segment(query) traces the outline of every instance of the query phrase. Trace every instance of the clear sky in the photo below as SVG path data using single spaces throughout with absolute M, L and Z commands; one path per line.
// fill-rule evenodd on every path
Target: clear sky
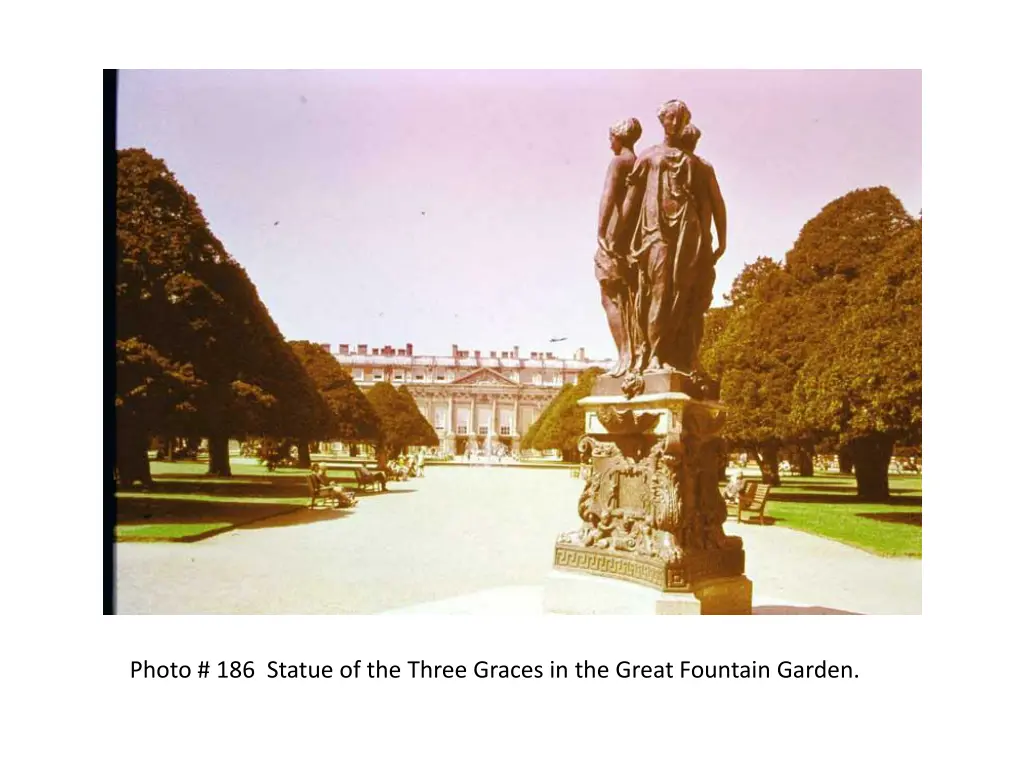
M 453 342 L 466 349 L 546 351 L 567 355 L 582 345 L 591 357 L 610 357 L 613 350 L 593 273 L 599 195 L 609 159 L 608 126 L 631 115 L 643 124 L 637 151 L 662 139 L 656 109 L 671 97 L 685 100 L 703 134 L 697 153 L 714 165 L 728 210 L 728 249 L 717 267 L 716 304 L 742 267 L 762 254 L 781 260 L 805 222 L 830 201 L 854 188 L 887 185 L 915 216 L 921 207 L 921 76 L 919 71 L 596 70 L 416 71 L 121 71 L 118 100 L 118 147 L 142 147 L 163 160 L 199 202 L 215 234 L 246 269 L 286 338 L 376 346 L 414 344 L 417 354 L 448 353 Z

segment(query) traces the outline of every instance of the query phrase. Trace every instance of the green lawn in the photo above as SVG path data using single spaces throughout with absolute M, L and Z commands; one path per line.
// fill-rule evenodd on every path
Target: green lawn
M 885 556 L 922 557 L 922 481 L 920 475 L 891 476 L 889 480 L 891 499 L 885 503 L 862 503 L 856 497 L 856 485 L 854 477 L 829 473 L 812 477 L 782 477 L 782 487 L 772 488 L 765 511 L 766 518 L 775 524 L 830 538 Z
M 117 525 L 116 530 L 116 536 L 119 541 L 192 541 L 231 527 L 232 523 L 224 522 L 210 522 L 208 523 L 178 523 L 139 525 Z
M 306 470 L 282 469 L 270 473 L 263 466 L 232 461 L 232 478 L 205 477 L 207 462 L 191 461 L 167 462 L 151 461 L 151 468 L 154 484 L 152 488 L 118 492 L 115 535 L 118 541 L 193 541 L 240 527 L 268 526 L 276 524 L 273 519 L 289 513 L 288 520 L 295 524 L 338 515 L 338 511 L 319 508 L 308 511 L 309 495 Z

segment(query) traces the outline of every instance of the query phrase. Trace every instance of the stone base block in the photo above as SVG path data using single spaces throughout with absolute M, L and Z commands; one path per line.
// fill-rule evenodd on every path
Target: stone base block
M 544 594 L 544 613 L 586 615 L 695 615 L 750 614 L 752 605 L 752 582 L 743 575 L 710 580 L 696 585 L 692 593 L 666 593 L 652 588 L 598 576 L 554 570 L 546 580 Z

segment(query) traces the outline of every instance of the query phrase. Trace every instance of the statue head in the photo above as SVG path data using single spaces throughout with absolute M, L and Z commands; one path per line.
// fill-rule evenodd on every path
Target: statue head
M 689 124 L 691 118 L 691 114 L 685 103 L 680 100 L 674 99 L 662 104 L 658 112 L 658 118 L 664 128 L 667 137 L 677 137 L 684 127 Z
M 679 148 L 688 153 L 693 153 L 701 136 L 701 130 L 691 122 L 684 126 L 679 135 Z
M 615 123 L 609 130 L 609 137 L 613 151 L 618 152 L 621 148 L 632 149 L 635 143 L 641 135 L 642 131 L 642 127 L 639 121 L 632 117 Z

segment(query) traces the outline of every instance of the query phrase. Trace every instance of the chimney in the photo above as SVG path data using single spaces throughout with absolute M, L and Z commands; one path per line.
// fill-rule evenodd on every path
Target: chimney
M 379 356 L 380 354 L 380 349 L 378 348 L 373 348 L 371 353 L 375 356 Z
M 349 344 L 339 344 L 339 354 L 344 355 L 349 355 Z
M 494 351 L 490 351 L 490 357 L 492 358 L 496 358 L 497 356 L 496 352 Z
M 367 354 L 367 345 L 365 344 L 360 344 L 357 346 L 358 354 L 365 355 Z
M 547 352 L 547 359 L 554 359 L 554 354 L 551 352 Z
M 580 347 L 577 353 L 578 357 L 576 358 L 580 361 L 585 361 L 586 359 L 585 352 L 585 348 Z
M 513 347 L 513 354 L 516 359 L 519 359 L 519 348 L 517 345 Z
M 459 352 L 457 344 L 453 344 L 452 347 L 452 357 L 457 358 L 459 357 L 458 351 Z
M 479 358 L 480 356 L 480 351 L 478 350 L 474 350 L 474 356 L 475 358 Z
M 329 343 L 323 343 L 319 345 L 323 350 L 329 353 L 330 351 L 330 347 Z
M 413 355 L 413 344 L 407 342 L 406 347 L 406 355 L 410 357 L 414 356 Z

